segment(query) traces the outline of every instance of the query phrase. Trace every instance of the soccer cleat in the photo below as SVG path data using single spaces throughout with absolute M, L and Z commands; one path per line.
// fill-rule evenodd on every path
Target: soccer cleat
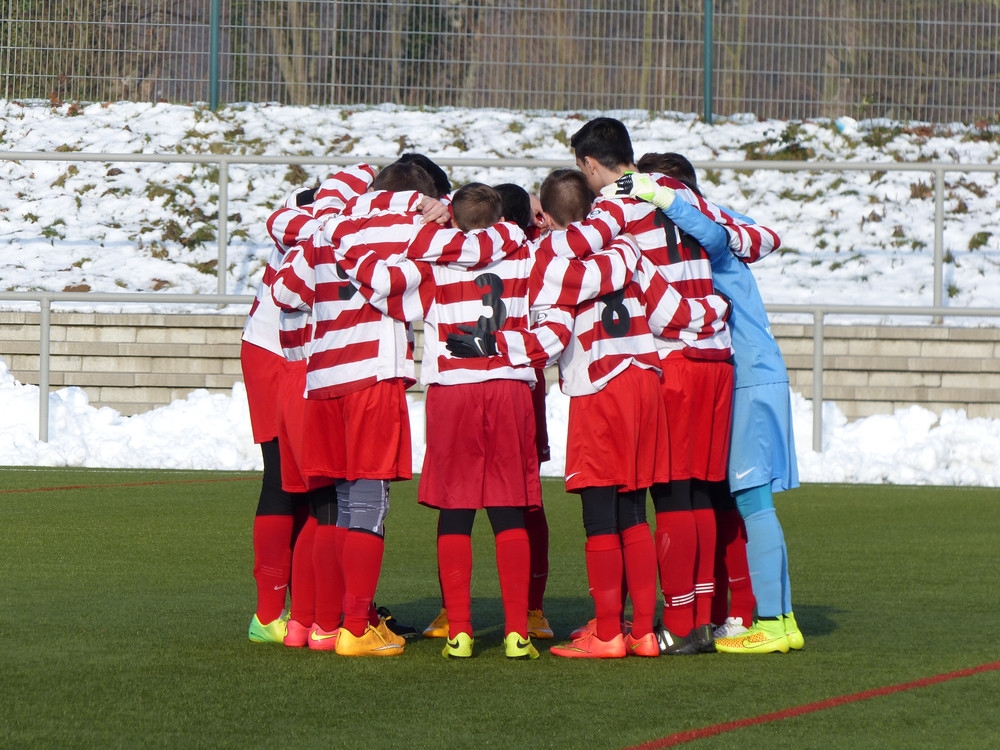
M 790 612 L 782 616 L 786 635 L 791 650 L 801 650 L 804 646 L 804 637 L 796 622 L 793 613 Z
M 388 620 L 380 618 L 378 625 L 374 628 L 387 643 L 395 644 L 401 647 L 405 645 L 405 638 L 391 630 L 390 624 Z
M 385 623 L 387 628 L 393 633 L 406 639 L 415 636 L 417 631 L 414 627 L 403 624 L 394 618 L 390 611 L 385 607 L 377 607 L 376 612 L 380 619 Z
M 608 641 L 601 641 L 595 634 L 591 633 L 575 640 L 570 643 L 559 646 L 554 646 L 549 649 L 550 653 L 554 655 L 569 658 L 624 658 L 627 654 L 624 637 L 620 634 Z
M 577 628 L 570 633 L 570 640 L 577 640 L 582 637 L 596 633 L 596 618 L 593 618 L 584 625 Z M 621 631 L 622 635 L 628 634 L 632 627 L 632 623 L 626 620 L 621 623 Z
M 262 624 L 256 614 L 252 618 L 248 631 L 249 641 L 257 643 L 274 643 L 279 644 L 283 643 L 286 633 L 286 623 L 280 617 L 266 624 Z
M 336 628 L 331 631 L 326 631 L 314 624 L 309 632 L 307 644 L 310 650 L 315 650 L 324 651 L 335 650 L 342 633 L 347 631 Z
M 554 634 L 548 621 L 541 610 L 528 610 L 527 629 L 529 638 L 542 639 L 552 639 Z
M 514 659 L 538 659 L 539 653 L 532 643 L 530 637 L 524 639 L 518 632 L 511 632 L 505 638 L 505 651 L 507 658 Z
M 661 655 L 691 655 L 699 653 L 699 647 L 697 642 L 694 637 L 694 629 L 687 635 L 682 637 L 674 634 L 658 622 L 654 629 L 654 631 Z
M 386 656 L 395 656 L 403 654 L 404 650 L 403 646 L 396 642 L 387 642 L 380 631 L 375 627 L 368 625 L 361 636 L 356 636 L 347 629 L 342 627 L 336 641 L 335 649 L 337 654 L 343 656 L 356 656 L 360 657 L 371 656 L 381 657 Z
M 785 625 L 782 618 L 767 620 L 757 620 L 746 634 L 730 638 L 716 639 L 716 650 L 725 653 L 752 654 L 777 653 L 787 653 L 790 649 L 789 641 L 785 633 Z
M 423 632 L 423 636 L 429 638 L 448 638 L 449 632 L 449 624 L 446 609 L 442 608 L 439 613 Z
M 746 633 L 749 629 L 744 625 L 742 617 L 727 617 L 725 622 L 720 626 L 714 630 L 714 639 L 739 636 Z
M 698 653 L 716 653 L 714 642 L 714 632 L 711 624 L 706 624 L 701 626 L 696 627 L 693 633 L 693 637 L 698 647 Z
M 299 648 L 308 646 L 311 627 L 303 625 L 296 620 L 291 619 L 286 622 L 286 634 L 283 642 L 286 647 L 294 647 Z
M 463 632 L 459 632 L 455 638 L 448 638 L 441 655 L 447 658 L 469 658 L 473 657 L 473 648 L 474 640 L 472 636 Z
M 630 634 L 624 636 L 627 655 L 631 656 L 650 657 L 657 657 L 660 655 L 659 646 L 654 633 L 650 632 L 641 638 L 637 639 Z

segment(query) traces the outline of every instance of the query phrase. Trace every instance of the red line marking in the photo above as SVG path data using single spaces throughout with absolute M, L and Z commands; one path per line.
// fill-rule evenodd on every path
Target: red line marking
M 149 486 L 160 485 L 210 483 L 242 481 L 259 481 L 259 476 L 255 477 L 234 477 L 210 479 L 201 479 L 120 483 L 73 485 L 31 488 L 8 489 L 0 490 L 0 495 L 11 494 L 88 489 Z
M 970 668 L 932 676 L 908 682 L 835 697 L 757 716 L 713 725 L 697 729 L 682 731 L 663 738 L 627 748 L 626 750 L 658 750 L 679 745 L 743 728 L 781 720 L 877 697 L 928 686 L 989 671 L 1000 670 L 1000 660 Z

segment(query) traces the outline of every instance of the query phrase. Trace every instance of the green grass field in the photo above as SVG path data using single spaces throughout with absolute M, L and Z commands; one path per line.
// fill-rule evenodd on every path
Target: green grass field
M 544 653 L 536 662 L 508 662 L 503 655 L 501 610 L 488 521 L 477 522 L 473 613 L 477 628 L 477 659 L 457 663 L 440 658 L 441 641 L 416 640 L 400 659 L 352 659 L 248 642 L 245 632 L 254 607 L 250 529 L 259 485 L 257 476 L 237 473 L 7 468 L 0 475 L 0 748 L 210 747 L 405 748 L 621 748 L 655 742 L 674 734 L 997 662 L 1000 624 L 997 614 L 1000 490 L 959 488 L 811 485 L 776 498 L 789 549 L 797 619 L 807 639 L 802 653 L 749 657 L 723 655 L 575 662 Z M 718 734 L 689 744 L 698 748 L 1000 748 L 996 701 L 1000 688 L 1000 670 L 991 670 Z M 423 628 L 439 606 L 434 553 L 435 513 L 415 504 L 415 481 L 394 486 L 379 604 L 389 606 L 399 620 Z M 543 482 L 552 540 L 547 614 L 561 637 L 589 617 L 579 504 L 556 480 Z

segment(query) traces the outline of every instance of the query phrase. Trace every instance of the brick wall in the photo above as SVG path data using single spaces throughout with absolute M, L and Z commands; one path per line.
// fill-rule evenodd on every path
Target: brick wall
M 85 390 L 93 406 L 107 406 L 129 416 L 183 397 L 196 387 L 225 393 L 240 379 L 239 352 L 243 315 L 182 315 L 55 313 L 51 315 L 50 385 L 54 388 L 73 385 Z M 1000 328 L 839 326 L 827 325 L 824 330 L 824 400 L 835 401 L 850 419 L 893 411 L 917 402 L 936 412 L 949 408 L 965 409 L 969 417 L 1000 417 Z M 0 353 L 11 372 L 20 382 L 38 384 L 39 314 L 0 312 Z M 779 324 L 772 327 L 786 357 L 792 388 L 807 398 L 812 398 L 812 325 Z M 548 373 L 551 382 L 555 379 L 554 369 Z

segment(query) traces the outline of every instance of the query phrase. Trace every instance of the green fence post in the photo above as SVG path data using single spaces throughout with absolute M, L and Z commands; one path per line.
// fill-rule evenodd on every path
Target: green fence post
M 711 124 L 713 120 L 712 105 L 713 75 L 714 17 L 714 0 L 704 0 L 704 66 L 703 115 L 705 122 Z
M 220 45 L 219 41 L 220 29 L 220 0 L 211 0 L 210 38 L 209 95 L 210 107 L 212 111 L 217 110 L 219 103 L 219 53 Z

